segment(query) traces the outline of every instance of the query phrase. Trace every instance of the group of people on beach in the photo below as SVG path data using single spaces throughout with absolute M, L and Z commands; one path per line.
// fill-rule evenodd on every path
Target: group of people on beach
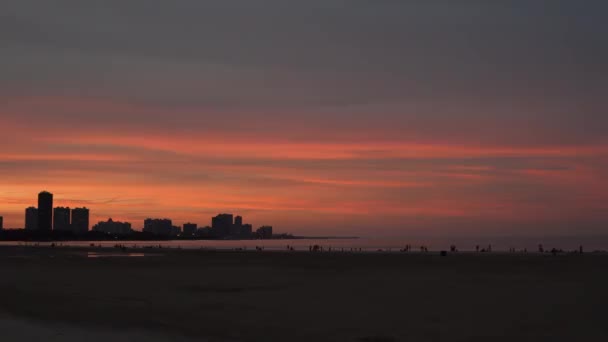
M 363 248 L 356 247 L 346 248 L 332 248 L 331 246 L 327 247 L 315 244 L 315 245 L 308 245 L 308 252 L 363 252 Z M 129 248 L 137 249 L 138 248 L 153 249 L 172 248 L 168 246 L 163 247 L 162 244 L 138 246 L 137 244 L 134 244 L 130 247 L 124 244 L 116 244 L 112 247 L 125 251 Z M 539 244 L 538 247 L 537 252 L 541 254 L 548 253 L 555 255 L 567 252 L 562 249 L 553 248 L 549 249 L 545 249 L 543 244 Z M 492 253 L 492 246 L 490 243 L 487 247 L 483 248 L 479 245 L 475 245 L 475 252 L 480 253 Z M 509 248 L 508 253 L 528 253 L 528 249 L 526 248 L 519 250 L 515 248 Z M 407 244 L 403 248 L 399 249 L 399 252 L 404 253 L 410 252 L 413 250 L 411 245 Z M 570 253 L 583 254 L 585 250 L 581 244 L 578 249 L 570 251 Z M 421 245 L 418 250 L 423 253 L 429 253 L 429 246 Z M 455 244 L 451 244 L 449 250 L 451 253 L 455 253 L 459 251 Z M 47 246 L 54 247 L 59 247 L 68 246 L 61 243 L 56 243 L 54 242 Z M 286 251 L 296 251 L 296 247 L 292 245 L 286 245 Z M 103 248 L 101 244 L 90 243 L 89 247 Z M 262 246 L 255 246 L 255 251 L 264 251 L 266 247 Z M 30 245 L 27 243 L 24 244 L 27 246 L 39 247 L 41 244 L 37 242 Z M 391 252 L 391 248 L 387 249 L 378 249 L 377 252 Z M 247 247 L 233 249 L 236 251 L 246 251 Z M 448 252 L 446 251 L 442 251 L 442 255 Z M 177 246 L 176 249 L 181 249 L 181 246 Z

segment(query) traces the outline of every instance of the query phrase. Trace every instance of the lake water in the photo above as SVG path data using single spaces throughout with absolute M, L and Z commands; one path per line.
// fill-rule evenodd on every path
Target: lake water
M 149 254 L 141 253 L 106 253 L 88 252 L 86 256 L 88 257 L 86 258 L 99 258 L 118 257 L 122 258 L 127 257 L 145 257 L 150 256 Z
M 92 244 L 104 247 L 112 247 L 118 243 L 128 247 L 146 247 L 150 246 L 168 248 L 226 250 L 242 249 L 253 250 L 258 246 L 271 251 L 286 250 L 288 245 L 296 250 L 307 251 L 311 245 L 318 245 L 326 249 L 349 251 L 351 248 L 368 252 L 381 250 L 397 252 L 408 244 L 412 246 L 412 251 L 418 251 L 422 245 L 432 251 L 449 250 L 450 246 L 455 245 L 459 251 L 474 251 L 478 244 L 482 249 L 492 245 L 492 251 L 508 251 L 511 247 L 519 251 L 525 249 L 531 252 L 538 250 L 538 245 L 542 244 L 545 249 L 556 248 L 566 250 L 575 250 L 583 245 L 585 251 L 608 250 L 608 237 L 567 237 L 557 238 L 553 237 L 537 238 L 502 238 L 481 238 L 477 239 L 467 238 L 426 238 L 422 239 L 410 238 L 370 238 L 348 239 L 306 239 L 284 240 L 184 240 L 162 241 L 71 241 L 55 242 L 55 245 L 88 247 Z M 33 245 L 35 242 L 16 242 L 0 241 L 0 245 Z M 44 246 L 52 245 L 49 241 L 37 244 Z

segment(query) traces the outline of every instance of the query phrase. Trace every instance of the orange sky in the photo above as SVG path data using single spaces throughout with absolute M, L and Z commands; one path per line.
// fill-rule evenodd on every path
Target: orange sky
M 567 146 L 500 146 L 460 143 L 451 144 L 422 141 L 292 141 L 280 136 L 266 135 L 259 139 L 233 136 L 227 132 L 224 137 L 211 135 L 189 136 L 175 129 L 142 128 L 136 131 L 98 129 L 82 130 L 69 125 L 43 125 L 3 120 L 3 127 L 9 128 L 0 149 L 0 204 L 6 227 L 23 227 L 25 207 L 36 204 L 36 194 L 44 189 L 55 193 L 55 206 L 86 206 L 91 208 L 92 223 L 109 218 L 129 221 L 139 229 L 145 217 L 169 217 L 177 224 L 190 221 L 207 226 L 212 215 L 221 212 L 241 214 L 254 225 L 273 224 L 281 231 L 302 234 L 369 234 L 371 229 L 386 235 L 425 231 L 416 221 L 432 222 L 429 229 L 441 229 L 441 222 L 449 218 L 473 224 L 472 230 L 484 230 L 480 222 L 506 224 L 549 222 L 597 217 L 608 208 L 607 183 L 602 162 L 608 159 L 608 147 L 603 145 Z M 109 103 L 45 99 L 41 102 L 51 111 L 93 108 L 114 108 Z M 4 107 L 4 111 L 31 111 L 29 102 Z M 39 98 L 32 102 L 40 107 Z

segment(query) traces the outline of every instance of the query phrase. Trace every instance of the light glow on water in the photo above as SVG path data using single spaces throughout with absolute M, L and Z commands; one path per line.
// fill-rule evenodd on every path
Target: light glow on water
M 116 257 L 120 257 L 124 258 L 125 257 L 129 258 L 134 257 L 145 257 L 150 256 L 149 254 L 141 253 L 106 253 L 88 252 L 87 254 L 87 258 L 101 258 Z

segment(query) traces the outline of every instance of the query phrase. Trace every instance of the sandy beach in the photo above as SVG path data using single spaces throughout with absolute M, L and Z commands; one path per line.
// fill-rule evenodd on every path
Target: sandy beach
M 221 252 L 174 250 L 144 250 L 127 252 L 146 253 L 146 257 L 127 257 L 113 249 L 0 247 L 0 329 L 4 341 L 166 341 L 530 341 L 548 340 L 555 341 L 607 340 L 608 332 L 604 310 L 608 303 L 608 254 L 563 255 L 455 253 L 442 258 L 436 253 L 422 254 L 267 252 Z M 100 253 L 97 258 L 89 258 L 91 252 Z

